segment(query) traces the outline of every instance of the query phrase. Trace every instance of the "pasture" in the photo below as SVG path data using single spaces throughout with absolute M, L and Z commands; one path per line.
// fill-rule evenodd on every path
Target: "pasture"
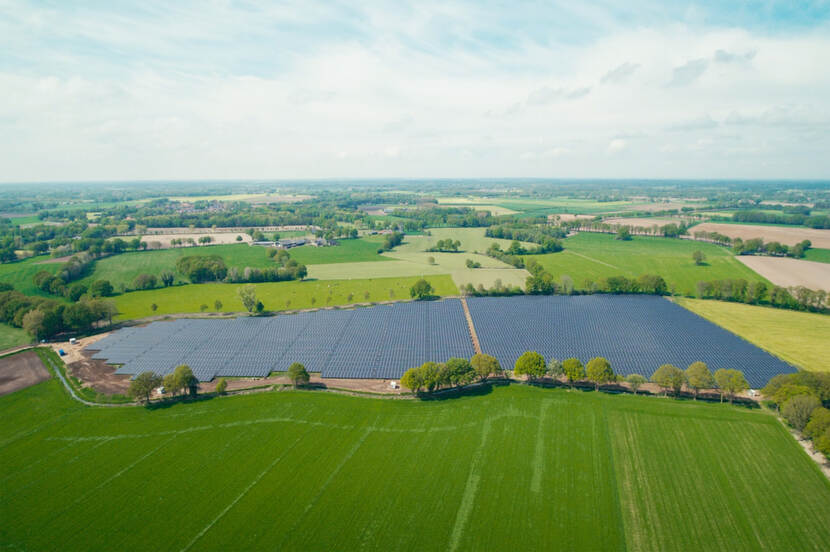
M 827 361 L 827 352 L 830 341 L 830 316 L 820 314 L 800 312 L 738 303 L 682 298 L 674 298 L 677 303 L 716 324 L 742 337 L 748 341 L 799 368 L 815 371 L 830 371 L 830 366 Z
M 32 550 L 114 550 L 340 549 L 399 550 L 537 549 L 592 550 L 824 550 L 830 538 L 830 484 L 774 416 L 726 405 L 626 395 L 620 396 L 522 386 L 482 387 L 469 395 L 433 401 L 377 400 L 307 392 L 264 393 L 175 404 L 162 408 L 87 408 L 70 401 L 57 381 L 52 380 L 0 398 L 0 462 L 4 466 L 3 499 L 0 503 L 0 541 L 6 548 Z
M 57 273 L 62 263 L 48 262 L 52 259 L 47 256 L 38 256 L 15 262 L 0 264 L 0 282 L 10 283 L 16 290 L 28 295 L 35 295 L 47 297 L 51 296 L 37 288 L 32 281 L 33 276 L 39 271 L 44 270 L 53 273 Z
M 420 278 L 414 277 L 398 278 L 373 278 L 354 280 L 291 281 L 254 284 L 258 299 L 264 303 L 266 311 L 298 310 L 356 303 L 408 299 L 411 286 Z M 222 312 L 238 312 L 244 310 L 236 290 L 244 284 L 215 283 L 211 284 L 195 284 L 126 293 L 112 298 L 119 310 L 118 318 L 122 320 L 167 314 L 200 312 L 201 305 L 207 305 L 207 312 L 215 312 L 214 304 L 217 299 L 222 302 Z M 433 285 L 435 295 L 457 295 L 458 289 L 448 276 L 432 275 L 425 278 Z M 150 307 L 154 303 L 159 308 L 154 312 Z
M 657 237 L 635 236 L 629 241 L 616 240 L 612 234 L 582 232 L 563 241 L 565 251 L 549 254 L 532 256 L 558 280 L 563 274 L 572 277 L 576 289 L 584 289 L 586 278 L 594 281 L 613 276 L 636 277 L 643 274 L 656 274 L 662 276 L 670 287 L 674 286 L 678 293 L 693 295 L 698 281 L 734 278 L 743 278 L 749 281 L 765 280 L 760 276 L 739 262 L 728 249 L 709 243 Z M 706 263 L 701 266 L 695 265 L 691 254 L 699 249 L 706 255 Z
M 220 255 L 228 267 L 238 267 L 266 268 L 275 266 L 274 260 L 268 257 L 268 251 L 266 247 L 232 244 L 189 247 L 123 253 L 96 261 L 92 272 L 81 280 L 88 284 L 95 280 L 104 279 L 109 280 L 117 290 L 122 285 L 130 287 L 135 277 L 140 274 L 146 273 L 158 276 L 164 269 L 176 273 L 177 280 L 182 276 L 176 272 L 176 261 L 182 257 L 193 255 Z M 377 254 L 378 244 L 371 240 L 359 239 L 340 240 L 340 245 L 328 247 L 305 246 L 289 249 L 292 258 L 303 264 L 320 263 L 346 263 L 349 259 L 383 261 L 387 259 Z
M 810 248 L 805 253 L 804 259 L 815 262 L 830 263 L 830 249 Z
M 0 322 L 0 351 L 31 343 L 33 340 L 29 334 L 23 330 Z

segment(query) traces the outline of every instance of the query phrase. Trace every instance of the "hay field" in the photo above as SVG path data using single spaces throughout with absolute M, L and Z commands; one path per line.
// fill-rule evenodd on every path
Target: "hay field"
M 756 238 L 762 238 L 765 242 L 776 241 L 788 245 L 793 245 L 803 240 L 807 239 L 811 241 L 813 247 L 820 248 L 830 248 L 830 230 L 815 229 L 792 226 L 775 226 L 744 224 L 717 223 L 707 222 L 695 226 L 694 231 L 716 232 L 734 238 L 740 238 L 744 240 Z
M 23 345 L 26 345 L 33 342 L 33 338 L 28 333 L 22 329 L 14 327 L 4 323 L 0 323 L 0 351 Z
M 775 284 L 784 287 L 804 286 L 813 290 L 823 289 L 830 292 L 830 264 L 798 259 L 779 257 L 741 255 L 736 258 L 745 265 Z
M 827 359 L 828 343 L 830 343 L 830 316 L 826 315 L 727 302 L 681 298 L 674 298 L 676 302 L 682 306 L 734 333 L 796 367 L 816 371 L 830 371 L 830 364 Z
M 830 538 L 830 484 L 777 420 L 765 413 L 722 405 L 518 386 L 481 388 L 475 394 L 435 401 L 378 400 L 307 392 L 264 393 L 176 404 L 162 408 L 88 408 L 70 401 L 56 380 L 0 398 L 0 462 L 4 467 L 3 499 L 0 503 L 0 542 L 11 549 L 62 550 L 416 550 L 712 550 L 824 550 Z

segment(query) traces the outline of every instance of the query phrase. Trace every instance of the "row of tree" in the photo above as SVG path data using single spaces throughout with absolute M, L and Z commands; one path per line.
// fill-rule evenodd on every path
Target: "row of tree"
M 796 206 L 802 209 L 797 209 L 789 208 L 790 211 L 800 211 L 788 214 L 768 213 L 761 211 L 744 210 L 735 212 L 732 216 L 732 220 L 739 222 L 750 223 L 760 223 L 794 225 L 801 225 L 818 229 L 826 229 L 830 228 L 830 216 L 826 215 L 810 215 L 809 207 L 803 206 Z
M 417 393 L 423 390 L 431 392 L 441 388 L 465 385 L 478 380 L 485 380 L 489 377 L 502 375 L 503 371 L 498 360 L 490 355 L 482 354 L 476 354 L 469 360 L 462 358 L 450 358 L 446 363 L 427 362 L 420 366 L 409 369 L 402 375 L 401 384 L 405 387 Z
M 721 279 L 723 280 L 702 281 L 697 282 L 696 289 L 698 297 L 755 304 L 768 304 L 775 307 L 799 310 L 808 310 L 818 312 L 824 311 L 828 306 L 828 293 L 823 290 L 811 290 L 803 286 L 787 288 L 776 286 L 769 287 L 766 283 L 758 281 L 754 282 L 748 282 L 743 279 Z
M 435 245 L 425 250 L 428 252 L 458 252 L 461 245 L 461 242 L 458 240 L 454 240 L 451 238 L 447 238 L 438 240 Z
M 830 373 L 800 371 L 795 373 L 779 375 L 772 378 L 762 390 L 763 395 L 775 404 L 784 419 L 797 431 L 801 432 L 804 437 L 811 439 L 815 448 L 830 458 L 830 409 L 826 408 L 830 405 Z
M 548 376 L 556 380 L 563 380 L 572 386 L 581 382 L 591 382 L 597 391 L 602 385 L 625 382 L 636 393 L 647 380 L 641 374 L 632 374 L 626 377 L 614 373 L 611 363 L 605 357 L 594 357 L 585 364 L 578 358 L 569 358 L 562 361 L 555 359 L 547 360 L 537 351 L 526 351 L 516 361 L 513 368 L 513 376 L 524 376 L 529 381 L 535 381 Z M 503 369 L 496 358 L 485 354 L 477 354 L 470 359 L 452 358 L 445 363 L 427 362 L 420 366 L 407 370 L 401 379 L 401 385 L 417 393 L 425 390 L 429 392 L 446 387 L 465 385 L 477 380 L 485 380 L 491 376 L 503 376 Z M 719 392 L 722 402 L 725 395 L 732 402 L 734 396 L 750 388 L 743 373 L 733 369 L 719 369 L 713 375 L 705 363 L 699 361 L 691 364 L 684 370 L 670 364 L 661 365 L 651 377 L 651 382 L 661 387 L 667 395 L 670 391 L 678 397 L 685 387 L 696 400 L 701 390 L 715 389 Z
M 8 285 L 1 285 L 0 290 L 0 320 L 12 326 L 25 329 L 31 336 L 39 340 L 49 338 L 66 331 L 90 331 L 95 325 L 105 322 L 110 325 L 117 311 L 114 302 L 84 297 L 72 304 L 68 304 L 48 298 L 27 296 L 15 290 L 11 290 Z

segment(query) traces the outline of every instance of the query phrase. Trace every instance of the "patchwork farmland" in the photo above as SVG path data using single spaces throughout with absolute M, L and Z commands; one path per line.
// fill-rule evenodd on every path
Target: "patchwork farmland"
M 147 370 L 167 374 L 180 364 L 188 364 L 202 382 L 218 376 L 264 377 L 273 371 L 284 371 L 293 362 L 302 362 L 311 372 L 320 372 L 323 378 L 398 379 L 407 369 L 429 361 L 443 362 L 452 357 L 469 358 L 475 352 L 459 299 L 447 299 L 435 302 L 400 303 L 352 310 L 327 310 L 266 318 L 242 318 L 230 320 L 179 320 L 120 330 L 90 347 L 96 349 L 95 357 L 120 366 L 117 373 L 137 374 Z M 608 357 L 616 373 L 624 375 L 638 373 L 648 377 L 662 364 L 671 363 L 684 367 L 700 359 L 715 368 L 736 368 L 743 371 L 752 387 L 761 387 L 775 374 L 794 372 L 794 368 L 723 329 L 658 296 L 590 296 L 533 296 L 466 299 L 483 352 L 497 357 L 504 367 L 511 368 L 523 351 L 532 350 L 560 359 L 576 356 L 584 361 L 596 356 Z

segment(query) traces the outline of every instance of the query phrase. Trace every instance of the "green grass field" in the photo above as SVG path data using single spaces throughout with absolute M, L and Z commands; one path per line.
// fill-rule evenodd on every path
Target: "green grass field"
M 800 312 L 767 307 L 727 302 L 681 298 L 675 298 L 676 302 L 686 308 L 740 336 L 759 347 L 800 368 L 815 371 L 830 371 L 830 366 L 827 361 L 827 352 L 830 341 L 830 316 L 821 314 Z
M 825 550 L 830 537 L 830 483 L 774 417 L 725 405 L 514 386 L 481 389 L 478 395 L 435 401 L 391 401 L 309 392 L 260 393 L 157 408 L 89 408 L 70 401 L 56 380 L 0 398 L 0 462 L 3 466 L 0 544 L 14 550 L 112 550 L 231 550 L 250 549 L 329 550 L 691 550 Z
M 371 236 L 363 238 L 338 240 L 338 246 L 323 247 L 305 246 L 289 250 L 291 257 L 303 264 L 309 265 L 318 264 L 328 264 L 362 262 L 387 261 L 388 259 L 377 252 L 385 238 L 380 236 Z
M 32 343 L 33 339 L 28 333 L 21 329 L 0 322 L 0 350 L 3 350 Z
M 458 287 L 470 283 L 492 287 L 498 279 L 505 285 L 513 285 L 524 286 L 528 273 L 474 251 L 484 252 L 493 242 L 497 242 L 505 248 L 510 246 L 510 241 L 485 237 L 485 228 L 434 228 L 429 230 L 432 235 L 407 235 L 404 242 L 392 251 L 384 253 L 379 257 L 390 262 L 381 264 L 370 262 L 354 262 L 338 264 L 309 264 L 309 277 L 321 280 L 356 279 L 375 277 L 395 277 L 449 274 Z M 439 240 L 449 238 L 460 241 L 462 252 L 456 253 L 426 252 Z M 481 264 L 482 268 L 470 269 L 465 266 L 466 259 L 471 259 Z M 430 257 L 434 262 L 430 263 Z
M 804 259 L 816 262 L 830 263 L 830 249 L 813 248 L 806 250 L 805 254 Z
M 408 299 L 411 286 L 417 281 L 417 277 L 400 278 L 378 278 L 346 280 L 294 281 L 254 284 L 258 298 L 268 311 L 291 310 L 356 303 Z M 196 284 L 125 293 L 112 298 L 119 310 L 118 319 L 131 319 L 164 314 L 199 312 L 202 304 L 208 305 L 208 312 L 215 312 L 214 304 L 217 299 L 223 303 L 222 312 L 237 312 L 245 310 L 236 292 L 242 284 L 217 283 L 213 284 Z M 426 277 L 438 295 L 458 295 L 458 289 L 448 276 L 434 275 Z M 154 313 L 151 309 L 153 303 L 159 308 Z M 369 298 L 364 297 L 369 291 Z
M 43 263 L 43 261 L 49 260 L 50 256 L 38 256 L 11 263 L 0 264 L 0 281 L 13 285 L 16 290 L 28 295 L 37 295 L 47 297 L 52 297 L 52 296 L 38 289 L 34 284 L 32 280 L 34 275 L 41 270 L 46 270 L 52 273 L 56 273 L 60 269 L 61 263 Z
M 176 273 L 175 266 L 179 258 L 191 255 L 220 255 L 228 267 L 243 267 L 264 268 L 274 266 L 274 262 L 267 254 L 267 248 L 240 244 L 231 244 L 133 252 L 125 253 L 96 261 L 93 272 L 81 280 L 88 284 L 94 280 L 103 279 L 109 280 L 118 290 L 120 285 L 130 286 L 137 275 L 144 273 L 158 275 L 166 269 Z M 348 262 L 352 259 L 360 261 L 382 261 L 387 260 L 376 252 L 380 242 L 376 239 L 359 239 L 355 240 L 342 240 L 338 246 L 320 248 L 309 245 L 289 250 L 291 257 L 304 264 L 319 263 L 337 263 Z
M 644 274 L 657 274 L 663 276 L 669 286 L 674 285 L 678 293 L 694 294 L 696 283 L 701 280 L 711 280 L 731 278 L 743 278 L 749 281 L 766 280 L 738 261 L 728 249 L 708 243 L 685 240 L 636 236 L 629 241 L 616 240 L 612 234 L 591 233 L 583 232 L 564 240 L 565 251 L 533 257 L 558 279 L 565 274 L 572 278 L 577 289 L 583 288 L 586 279 L 596 280 L 613 276 L 635 277 Z M 703 251 L 706 256 L 706 263 L 702 266 L 696 266 L 692 258 L 692 253 L 697 250 Z
M 593 200 L 564 197 L 545 199 L 532 198 L 476 197 L 441 197 L 436 200 L 441 204 L 457 206 L 466 206 L 476 208 L 481 205 L 495 206 L 529 215 L 536 216 L 555 213 L 592 214 L 618 211 L 632 205 L 632 201 L 621 201 L 601 202 Z

